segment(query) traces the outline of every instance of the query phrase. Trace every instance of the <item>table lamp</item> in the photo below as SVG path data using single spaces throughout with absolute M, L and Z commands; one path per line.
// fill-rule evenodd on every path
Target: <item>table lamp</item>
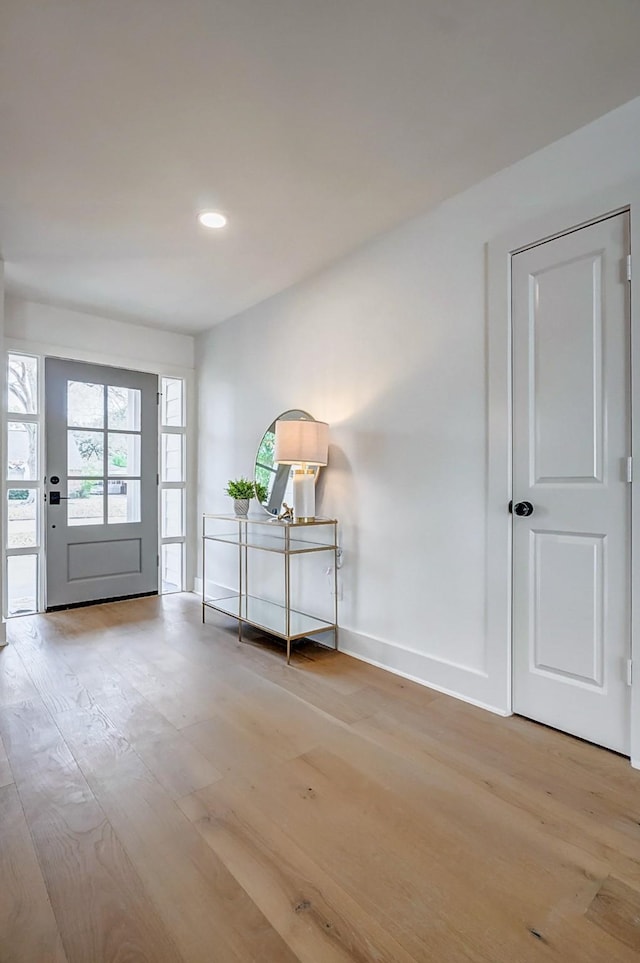
M 315 519 L 315 487 L 316 467 L 327 465 L 328 447 L 328 423 L 308 420 L 277 420 L 275 427 L 275 440 L 274 463 L 295 465 L 293 476 L 293 504 L 295 521 L 310 522 Z

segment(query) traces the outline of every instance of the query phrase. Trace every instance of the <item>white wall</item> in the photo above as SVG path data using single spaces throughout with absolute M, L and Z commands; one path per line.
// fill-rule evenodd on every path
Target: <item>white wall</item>
M 170 367 L 194 368 L 194 339 L 190 336 L 118 321 L 7 296 L 5 310 L 7 339 L 60 348 L 61 356 L 65 356 L 65 349 L 72 350 L 74 358 L 126 365 L 136 362 L 138 366 L 153 369 Z
M 487 527 L 494 513 L 506 511 L 505 505 L 487 507 L 487 242 L 504 231 L 639 175 L 640 98 L 504 171 L 364 247 L 316 277 L 211 330 L 199 339 L 200 405 L 199 511 L 228 510 L 222 490 L 228 477 L 251 472 L 256 444 L 267 425 L 281 410 L 297 406 L 330 423 L 330 464 L 319 486 L 319 512 L 339 517 L 344 555 L 341 617 L 343 647 L 354 653 L 501 711 L 507 710 L 506 655 L 496 661 L 487 632 Z

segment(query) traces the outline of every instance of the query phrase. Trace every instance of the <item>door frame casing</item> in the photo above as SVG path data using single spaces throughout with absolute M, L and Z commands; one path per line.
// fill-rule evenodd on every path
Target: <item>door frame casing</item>
M 509 712 L 513 712 L 512 647 L 512 518 L 507 509 L 512 497 L 512 373 L 511 258 L 520 251 L 623 211 L 630 213 L 630 247 L 637 257 L 640 250 L 640 180 L 636 181 L 591 196 L 578 204 L 552 211 L 537 219 L 523 224 L 489 242 L 486 248 L 487 288 L 487 412 L 488 420 L 487 453 L 486 557 L 487 597 L 487 669 L 490 676 L 500 680 L 501 702 Z M 640 769 L 640 564 L 633 564 L 640 556 L 640 512 L 634 511 L 640 466 L 640 265 L 634 265 L 630 282 L 631 346 L 631 454 L 634 460 L 634 479 L 631 485 L 631 658 L 635 669 L 631 692 L 631 765 Z

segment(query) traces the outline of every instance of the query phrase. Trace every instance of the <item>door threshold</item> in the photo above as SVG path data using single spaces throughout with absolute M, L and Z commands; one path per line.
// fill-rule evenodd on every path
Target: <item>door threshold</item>
M 91 600 L 46 607 L 45 612 L 49 613 L 109 603 L 114 602 L 118 602 L 132 600 L 142 598 L 158 596 L 160 592 L 156 591 L 135 594 Z

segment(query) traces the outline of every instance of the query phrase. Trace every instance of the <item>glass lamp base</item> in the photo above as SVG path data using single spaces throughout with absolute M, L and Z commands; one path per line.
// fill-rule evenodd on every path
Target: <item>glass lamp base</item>
M 301 522 L 309 522 L 315 520 L 315 472 L 311 469 L 294 470 L 293 481 L 293 504 L 295 520 Z

